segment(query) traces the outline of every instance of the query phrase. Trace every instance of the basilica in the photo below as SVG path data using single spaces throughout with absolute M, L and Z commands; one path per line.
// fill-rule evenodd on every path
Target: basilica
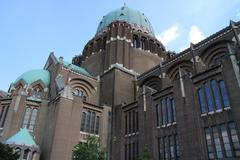
M 12 147 L 21 153 L 20 160 L 71 160 L 73 147 L 79 143 L 85 143 L 87 136 L 93 135 L 99 138 L 100 146 L 107 149 L 108 160 L 137 160 L 147 147 L 153 160 L 190 160 L 221 159 L 240 159 L 240 73 L 240 22 L 230 21 L 229 25 L 196 44 L 190 44 L 187 49 L 179 53 L 167 51 L 163 44 L 156 38 L 152 25 L 144 13 L 125 5 L 106 14 L 99 23 L 96 33 L 93 38 L 88 41 L 81 54 L 73 57 L 72 62 L 68 62 L 62 57 L 58 57 L 52 52 L 47 59 L 43 68 L 26 71 L 12 82 L 7 92 L 0 91 L 0 141 Z

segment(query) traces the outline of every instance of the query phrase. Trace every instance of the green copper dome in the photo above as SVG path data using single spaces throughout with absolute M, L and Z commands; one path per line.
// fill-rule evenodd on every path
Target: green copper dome
M 22 80 L 26 82 L 27 84 L 31 84 L 39 80 L 40 80 L 47 86 L 49 85 L 50 81 L 50 74 L 48 70 L 41 69 L 37 69 L 35 70 L 31 70 L 24 73 L 19 77 L 17 79 L 14 83 L 16 83 L 20 80 Z
M 63 66 L 75 72 L 83 74 L 87 76 L 91 76 L 91 74 L 90 73 L 86 71 L 86 69 L 73 64 L 63 60 L 64 59 L 59 58 L 58 61 L 63 64 Z
M 109 13 L 105 16 L 103 18 L 100 23 L 98 27 L 97 32 L 98 33 L 100 32 L 110 24 L 115 21 L 120 20 L 125 21 L 131 24 L 135 24 L 147 30 L 150 34 L 154 35 L 154 32 L 152 27 L 147 17 L 142 13 L 141 12 L 130 8 L 125 5 L 122 8 L 118 9 L 115 10 Z
M 21 130 L 7 140 L 5 143 L 5 144 L 14 145 L 24 146 L 33 147 L 38 147 L 32 136 L 26 128 L 22 128 L 24 129 L 19 129 Z

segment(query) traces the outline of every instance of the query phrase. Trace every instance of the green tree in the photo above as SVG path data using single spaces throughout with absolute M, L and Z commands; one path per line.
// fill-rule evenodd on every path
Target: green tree
M 138 160 L 153 160 L 151 156 L 148 148 L 146 147 L 148 146 L 144 146 L 144 150 L 142 154 L 139 156 Z
M 0 141 L 0 160 L 17 160 L 19 158 L 20 154 L 18 152 L 14 152 L 14 150 L 10 147 L 8 145 L 2 144 Z
M 85 143 L 80 143 L 75 146 L 73 152 L 72 160 L 106 160 L 106 152 L 104 150 L 100 149 L 99 142 L 98 138 L 94 136 L 88 136 L 87 138 L 87 142 Z

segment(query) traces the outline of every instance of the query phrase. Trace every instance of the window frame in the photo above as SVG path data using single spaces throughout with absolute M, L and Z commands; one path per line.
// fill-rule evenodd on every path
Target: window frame
M 26 128 L 27 129 L 31 132 L 34 132 L 34 130 L 36 126 L 38 121 L 39 113 L 40 108 L 37 106 L 33 106 L 27 105 L 26 104 L 25 109 L 22 119 L 22 128 Z M 34 110 L 38 111 L 36 113 L 36 115 L 35 120 L 33 126 L 32 130 L 31 128 L 30 130 L 31 121 L 33 113 Z M 25 121 L 26 114 L 28 109 L 30 109 L 29 112 L 30 112 L 29 115 L 28 120 L 27 118 L 26 125 L 24 121 Z

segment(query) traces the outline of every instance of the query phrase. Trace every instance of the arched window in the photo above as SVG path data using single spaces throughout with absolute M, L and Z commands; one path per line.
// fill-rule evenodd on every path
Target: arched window
M 142 50 L 146 50 L 146 38 L 142 37 L 140 43 L 140 47 Z
M 21 91 L 23 89 L 23 85 L 20 83 L 16 88 L 17 91 Z
M 172 110 L 173 122 L 176 122 L 176 112 L 174 99 L 172 97 L 171 102 Z
M 37 116 L 38 110 L 37 109 L 33 109 L 32 111 L 31 118 L 29 124 L 29 130 L 31 130 L 31 132 L 34 128 Z
M 96 126 L 95 133 L 98 134 L 99 134 L 99 128 L 100 122 L 100 118 L 101 117 L 97 116 L 96 121 Z
M 38 99 L 42 98 L 43 92 L 42 93 L 42 88 L 38 86 L 34 88 L 32 92 L 32 96 L 36 98 L 40 98 Z
M 87 99 L 87 95 L 85 91 L 80 88 L 75 88 L 73 92 L 73 95 L 81 97 L 83 100 L 84 101 L 88 100 Z
M 202 113 L 209 112 L 213 112 L 213 111 L 217 112 L 222 111 L 222 108 L 230 107 L 230 103 L 229 98 L 225 84 L 224 80 L 222 80 L 218 81 L 214 79 L 210 81 L 210 86 L 208 85 L 209 83 L 209 81 L 205 82 L 203 86 L 201 86 L 198 90 L 198 99 L 200 104 L 201 110 Z M 208 107 L 208 111 L 206 105 L 206 103 Z M 205 99 L 206 97 L 206 101 Z
M 164 99 L 162 99 L 161 102 L 161 109 L 162 121 L 162 125 L 165 125 L 166 123 L 166 114 L 165 116 L 166 112 L 166 111 Z
M 225 60 L 227 57 L 227 56 L 226 52 L 221 52 L 216 54 L 215 54 L 211 60 L 209 62 L 209 66 L 211 67 L 222 64 Z
M 206 108 L 206 104 L 204 94 L 202 87 L 201 86 L 198 90 L 198 98 L 200 103 L 201 111 L 202 113 L 206 113 L 207 112 Z
M 167 121 L 169 125 L 172 121 L 171 108 L 170 103 L 170 99 L 168 98 L 166 98 L 166 102 L 167 116 Z
M 218 85 L 216 80 L 211 80 L 211 86 L 213 91 L 214 99 L 216 107 L 216 111 L 217 110 L 221 109 L 221 101 L 219 92 Z
M 31 108 L 27 107 L 29 108 L 26 108 L 24 118 L 22 127 L 24 128 L 28 128 L 28 125 L 31 114 Z
M 33 108 L 27 107 L 25 111 L 25 113 L 22 126 L 24 128 L 30 129 L 28 130 L 33 131 L 34 129 L 35 124 L 36 122 L 38 111 L 38 109 L 37 108 Z
M 85 127 L 86 113 L 84 112 L 82 112 L 81 125 L 81 129 L 79 130 L 84 131 Z
M 211 93 L 210 87 L 209 87 L 208 83 L 204 83 L 206 98 L 207 98 L 208 112 L 213 112 L 214 111 L 213 107 L 213 103 Z
M 23 159 L 21 160 L 28 160 L 29 154 L 30 154 L 30 150 L 28 149 L 26 150 L 24 150 Z
M 140 46 L 139 42 L 138 37 L 137 35 L 133 35 L 133 48 L 139 48 Z
M 150 52 L 154 53 L 155 49 L 154 51 L 154 42 L 155 41 L 151 40 L 149 42 L 149 48 Z
M 92 117 L 91 122 L 91 133 L 94 133 L 95 125 L 95 119 L 96 113 L 94 112 L 92 112 L 91 119 Z
M 87 112 L 86 121 L 86 130 L 84 131 L 89 132 L 90 130 L 90 115 L 91 115 L 90 111 Z
M 229 97 L 227 91 L 224 80 L 220 80 L 222 81 L 219 81 L 220 91 L 221 89 L 221 94 L 223 102 L 224 108 L 226 107 L 230 107 Z

